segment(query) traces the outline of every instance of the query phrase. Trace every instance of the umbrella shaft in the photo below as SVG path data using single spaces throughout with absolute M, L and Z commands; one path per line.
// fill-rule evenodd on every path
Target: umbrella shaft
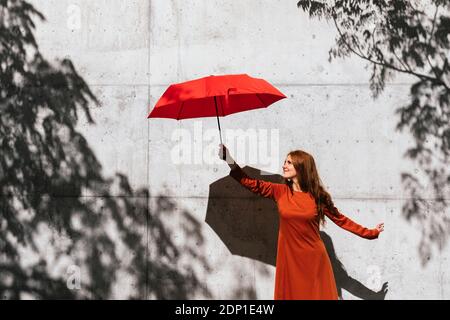
M 223 144 L 222 140 L 221 131 L 219 117 L 218 115 L 217 100 L 216 96 L 214 96 L 215 107 L 216 109 L 216 114 L 219 130 L 220 140 L 221 144 Z

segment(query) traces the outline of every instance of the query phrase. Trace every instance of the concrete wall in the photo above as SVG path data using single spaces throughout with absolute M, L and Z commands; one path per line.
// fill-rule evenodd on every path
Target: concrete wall
M 281 174 L 281 166 L 287 151 L 302 149 L 314 155 L 322 179 L 340 211 L 368 228 L 385 221 L 385 231 L 378 240 L 366 241 L 340 229 L 330 221 L 324 230 L 331 240 L 337 257 L 347 272 L 340 270 L 343 299 L 377 298 L 370 291 L 379 291 L 383 282 L 390 282 L 386 299 L 450 299 L 450 285 L 447 274 L 450 264 L 448 251 L 434 250 L 429 262 L 422 265 L 419 250 L 421 227 L 407 221 L 401 214 L 406 195 L 400 180 L 401 173 L 414 167 L 402 154 L 412 142 L 411 136 L 395 131 L 397 117 L 393 110 L 407 102 L 411 79 L 397 77 L 376 101 L 371 96 L 368 84 L 369 75 L 362 61 L 355 58 L 328 62 L 328 53 L 336 35 L 334 27 L 324 22 L 312 21 L 296 7 L 296 1 L 262 1 L 70 0 L 31 1 L 48 20 L 37 24 L 36 34 L 41 51 L 48 59 L 68 57 L 102 103 L 89 109 L 96 124 L 90 124 L 81 116 L 76 128 L 85 138 L 97 157 L 105 177 L 114 177 L 118 172 L 130 182 L 128 192 L 113 182 L 107 194 L 90 189 L 82 194 L 81 201 L 121 201 L 126 198 L 125 204 L 142 209 L 140 223 L 127 224 L 127 214 L 117 214 L 144 250 L 137 251 L 121 236 L 113 211 L 107 214 L 113 218 L 103 226 L 113 243 L 116 261 L 107 261 L 99 265 L 117 264 L 109 278 L 105 268 L 99 268 L 103 281 L 112 284 L 110 289 L 96 293 L 97 276 L 88 260 L 83 260 L 83 241 L 79 242 L 79 250 L 52 258 L 62 243 L 75 241 L 55 231 L 50 224 L 42 230 L 40 248 L 23 255 L 24 261 L 34 255 L 45 256 L 48 271 L 54 278 L 69 279 L 71 266 L 80 271 L 79 297 L 128 298 L 157 298 L 272 299 L 274 282 L 273 239 L 276 222 L 267 210 L 274 210 L 267 201 L 253 196 L 227 177 L 229 169 L 214 153 L 219 142 L 216 118 L 189 120 L 146 119 L 147 114 L 169 84 L 212 74 L 244 73 L 270 81 L 289 97 L 265 109 L 232 115 L 221 119 L 225 144 L 230 144 L 239 164 L 264 179 L 255 169 L 263 169 L 266 174 Z M 271 145 L 272 166 L 263 165 L 264 157 L 253 159 L 237 149 L 248 148 L 228 139 L 239 129 L 255 129 L 258 137 Z M 192 149 L 191 162 L 175 163 L 174 149 L 181 146 Z M 219 226 L 222 213 L 230 225 L 213 227 L 206 220 L 208 214 Z M 244 248 L 239 254 L 232 254 L 228 246 Z M 268 216 L 257 216 L 258 208 Z

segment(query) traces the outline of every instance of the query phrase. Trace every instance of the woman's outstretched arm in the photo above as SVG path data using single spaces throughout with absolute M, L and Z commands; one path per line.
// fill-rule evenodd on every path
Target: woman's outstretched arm
M 337 214 L 331 212 L 328 208 L 324 208 L 325 215 L 329 218 L 336 224 L 342 228 L 359 236 L 368 239 L 374 239 L 378 238 L 379 234 L 384 230 L 384 223 L 380 223 L 373 229 L 369 229 L 360 225 L 352 220 L 341 213 L 336 209 Z

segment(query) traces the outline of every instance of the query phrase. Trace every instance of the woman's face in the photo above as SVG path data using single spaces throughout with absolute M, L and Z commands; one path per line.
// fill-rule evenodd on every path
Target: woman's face
M 290 155 L 288 155 L 285 160 L 283 166 L 283 177 L 287 179 L 290 179 L 296 176 L 297 174 L 297 173 L 292 163 L 292 160 Z

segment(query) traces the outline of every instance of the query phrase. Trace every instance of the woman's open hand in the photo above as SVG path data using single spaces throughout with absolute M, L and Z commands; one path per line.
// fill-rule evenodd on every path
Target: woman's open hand
M 381 233 L 383 230 L 384 232 L 384 223 L 382 223 L 378 224 L 375 228 L 376 229 Z

